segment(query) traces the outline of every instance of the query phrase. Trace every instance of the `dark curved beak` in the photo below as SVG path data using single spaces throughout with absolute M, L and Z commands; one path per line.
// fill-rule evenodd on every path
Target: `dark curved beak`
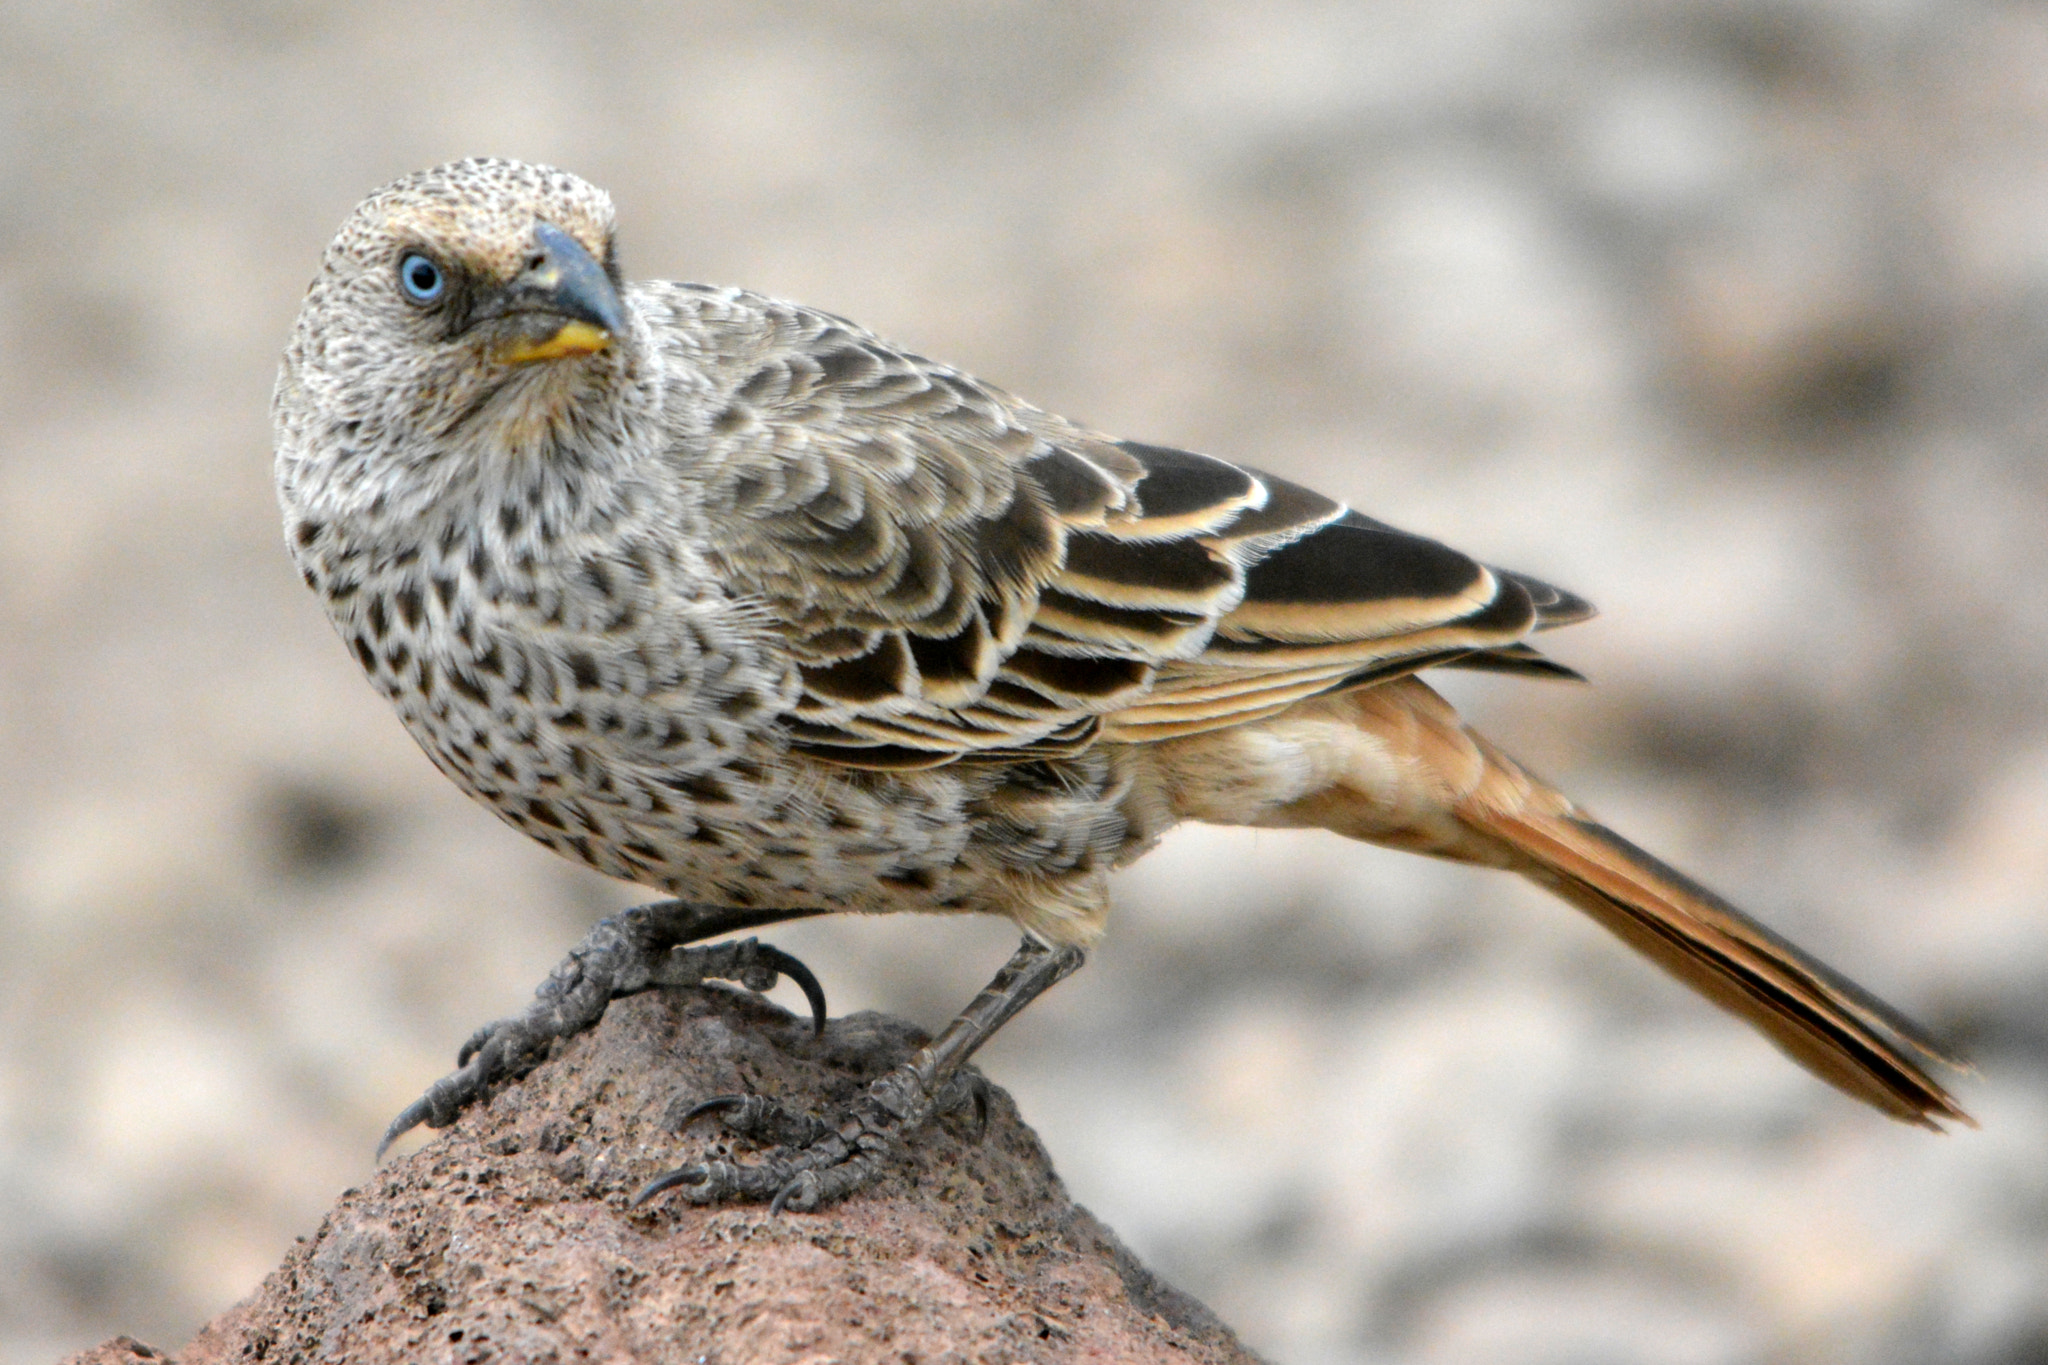
M 531 324 L 509 339 L 499 353 L 501 361 L 518 364 L 592 353 L 607 348 L 624 329 L 623 308 L 616 289 L 603 268 L 572 235 L 544 221 L 535 221 L 533 249 L 522 272 L 483 309 L 478 318 L 524 316 Z

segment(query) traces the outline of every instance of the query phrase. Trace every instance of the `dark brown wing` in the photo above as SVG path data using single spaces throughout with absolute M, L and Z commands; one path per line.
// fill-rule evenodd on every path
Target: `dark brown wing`
M 1576 677 L 1523 642 L 1528 633 L 1592 614 L 1584 600 L 1526 576 L 1492 569 L 1436 541 L 1410 534 L 1334 505 L 1330 519 L 1255 559 L 1246 573 L 1244 598 L 1221 619 L 1207 648 L 1191 661 L 1167 664 L 1146 699 L 1106 719 L 1105 732 L 1113 738 L 1138 741 L 1173 737 L 1267 716 L 1316 693 L 1377 681 L 1436 665 L 1460 665 L 1539 675 Z M 1305 493 L 1263 473 L 1259 480 Z
M 1529 631 L 1588 615 L 1584 602 L 1530 578 L 1492 570 L 1443 545 L 1375 522 L 1299 485 L 1197 453 L 1096 437 L 947 367 L 887 348 L 851 323 L 737 294 L 756 314 L 715 349 L 732 363 L 699 456 L 716 557 L 727 579 L 765 602 L 800 664 L 804 692 L 789 723 L 796 746 L 817 756 L 867 767 L 930 767 L 971 756 L 1062 753 L 1102 738 L 1142 741 L 1241 723 L 1322 691 L 1445 663 L 1569 675 L 1521 643 Z

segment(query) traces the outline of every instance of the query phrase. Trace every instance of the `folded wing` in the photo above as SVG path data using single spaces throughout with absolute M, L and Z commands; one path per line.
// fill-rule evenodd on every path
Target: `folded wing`
M 1527 576 L 1492 569 L 1440 543 L 1381 524 L 1297 484 L 1201 454 L 1092 435 L 951 369 L 888 348 L 857 328 L 824 314 L 756 301 L 774 314 L 779 345 L 738 374 L 713 425 L 705 476 L 716 554 L 727 576 L 765 601 L 802 666 L 803 694 L 790 724 L 796 747 L 817 757 L 864 768 L 920 768 L 967 759 L 1062 754 L 1101 739 L 1136 742 L 1199 732 L 1267 716 L 1309 695 L 1446 664 L 1539 675 L 1575 676 L 1526 645 L 1529 633 L 1590 615 L 1583 600 Z

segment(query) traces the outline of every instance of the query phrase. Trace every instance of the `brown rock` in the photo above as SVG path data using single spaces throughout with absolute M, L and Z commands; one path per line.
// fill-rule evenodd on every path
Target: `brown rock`
M 908 1024 L 870 1013 L 833 1021 L 823 1038 L 760 998 L 719 988 L 646 994 L 614 1004 L 600 1025 L 433 1141 L 348 1192 L 252 1297 L 208 1325 L 177 1357 L 185 1365 L 257 1361 L 977 1362 L 1096 1361 L 1244 1362 L 1255 1359 L 1204 1307 L 1155 1279 L 1064 1188 L 1007 1094 L 991 1087 L 988 1127 L 978 1143 L 966 1120 L 931 1132 L 900 1172 L 861 1195 L 816 1213 L 769 1216 L 762 1206 L 697 1207 L 670 1196 L 633 1210 L 630 1195 L 652 1175 L 729 1143 L 708 1123 L 678 1137 L 667 1126 L 687 1105 L 715 1094 L 752 1089 L 823 1109 L 902 1060 L 922 1039 Z M 123 1337 L 66 1364 L 119 1365 L 163 1358 Z

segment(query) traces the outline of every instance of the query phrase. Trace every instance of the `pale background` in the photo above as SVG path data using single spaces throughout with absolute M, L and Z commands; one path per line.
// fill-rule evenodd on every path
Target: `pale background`
M 2048 8 L 1954 0 L 1448 0 L 1157 4 L 81 5 L 10 0 L 0 11 L 0 1363 L 44 1362 L 120 1330 L 170 1348 L 241 1295 L 369 1164 L 374 1137 L 478 1022 L 511 1009 L 594 917 L 635 894 L 558 863 L 468 803 L 410 746 L 286 565 L 269 487 L 268 386 L 297 298 L 333 228 L 367 190 L 409 169 L 474 152 L 559 162 L 614 192 L 630 273 L 742 283 L 829 308 L 1107 430 L 1229 454 L 1321 485 L 1379 516 L 1587 593 L 1607 615 L 1552 641 L 1594 688 L 1453 678 L 1452 694 L 1498 738 L 1627 830 L 1929 1021 L 1979 1062 L 1960 1090 L 1985 1128 L 1938 1139 L 1842 1101 L 1532 889 L 1319 836 L 1183 831 L 1124 881 L 1106 947 L 987 1052 L 1083 1203 L 1282 1362 L 2043 1362 L 2048 1340 Z M 1011 947 L 1003 925 L 899 919 L 780 931 L 843 1008 L 879 1005 L 937 1026 Z

